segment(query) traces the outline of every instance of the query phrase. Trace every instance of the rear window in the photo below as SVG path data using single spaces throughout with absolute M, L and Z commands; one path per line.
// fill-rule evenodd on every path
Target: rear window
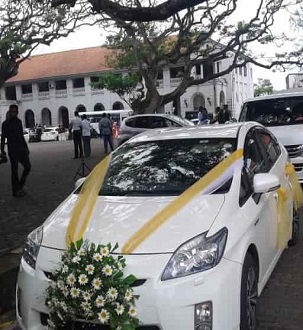
M 153 141 L 137 143 L 128 143 L 117 150 L 113 155 L 102 187 L 100 191 L 100 195 L 116 196 L 133 195 L 179 195 L 208 172 L 224 158 L 231 154 L 236 149 L 236 139 L 187 139 L 169 140 Z
M 286 97 L 280 98 L 275 98 L 248 102 L 243 105 L 241 114 L 239 120 L 242 121 L 256 121 L 266 126 L 277 126 L 286 125 L 303 124 L 303 96 L 293 97 Z

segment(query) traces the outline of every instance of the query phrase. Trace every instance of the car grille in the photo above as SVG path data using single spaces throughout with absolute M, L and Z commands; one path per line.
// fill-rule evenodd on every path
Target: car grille
M 303 163 L 295 163 L 297 164 L 293 164 L 296 172 L 301 172 L 303 169 Z
M 107 325 L 100 324 L 94 323 L 90 323 L 78 321 L 73 321 L 71 322 L 67 323 L 63 330 L 110 330 L 111 328 Z M 153 325 L 142 325 L 138 327 L 137 326 L 136 330 L 159 330 L 161 329 L 157 326 Z M 43 326 L 47 326 L 48 322 L 48 314 L 42 313 L 40 315 L 41 323 Z
M 295 158 L 301 156 L 302 152 L 302 150 L 301 145 L 286 145 L 285 147 L 287 151 L 290 158 Z

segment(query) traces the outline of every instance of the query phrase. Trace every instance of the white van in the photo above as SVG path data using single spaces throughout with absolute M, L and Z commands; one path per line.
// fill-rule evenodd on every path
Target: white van
M 111 119 L 117 124 L 118 128 L 124 119 L 132 115 L 135 112 L 131 109 L 125 109 L 123 110 L 105 110 L 101 111 L 83 112 L 79 112 L 79 116 L 86 115 L 88 120 L 90 121 L 91 125 L 97 133 L 98 134 L 100 134 L 99 129 L 99 123 L 102 117 L 102 114 L 107 113 L 105 114 L 110 115 Z
M 258 97 L 245 101 L 240 112 L 239 121 L 256 121 L 268 127 L 286 148 L 297 173 L 300 182 L 303 183 L 303 92 L 290 93 L 286 92 L 279 94 L 274 94 L 267 96 Z

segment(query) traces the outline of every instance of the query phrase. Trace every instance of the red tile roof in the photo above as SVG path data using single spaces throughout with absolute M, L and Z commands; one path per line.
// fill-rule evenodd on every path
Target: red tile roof
M 20 64 L 18 75 L 7 81 L 8 83 L 31 80 L 35 80 L 39 79 L 75 75 L 100 72 L 110 69 L 105 65 L 105 59 L 106 55 L 110 54 L 110 49 L 103 47 L 94 47 L 90 48 L 87 48 L 54 53 L 32 56 Z

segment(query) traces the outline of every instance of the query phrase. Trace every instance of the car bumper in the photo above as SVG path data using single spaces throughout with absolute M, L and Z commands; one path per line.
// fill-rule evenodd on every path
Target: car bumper
M 233 329 L 239 329 L 240 309 L 240 286 L 242 265 L 223 258 L 219 264 L 211 270 L 193 275 L 173 280 L 161 281 L 161 274 L 170 257 L 168 254 L 161 255 L 127 256 L 127 273 L 132 273 L 142 280 L 138 286 L 134 287 L 134 292 L 140 296 L 136 304 L 138 315 L 142 329 L 148 326 L 155 326 L 155 329 L 164 330 L 195 330 L 194 319 L 195 304 L 208 301 L 212 302 L 212 311 L 213 317 L 212 330 Z M 37 267 L 35 271 L 22 259 L 17 283 L 16 308 L 17 319 L 21 329 L 34 330 L 47 329 L 45 317 L 49 312 L 45 304 L 45 291 L 50 282 L 46 274 L 54 269 L 60 257 L 60 251 L 45 248 L 41 247 L 37 263 Z

